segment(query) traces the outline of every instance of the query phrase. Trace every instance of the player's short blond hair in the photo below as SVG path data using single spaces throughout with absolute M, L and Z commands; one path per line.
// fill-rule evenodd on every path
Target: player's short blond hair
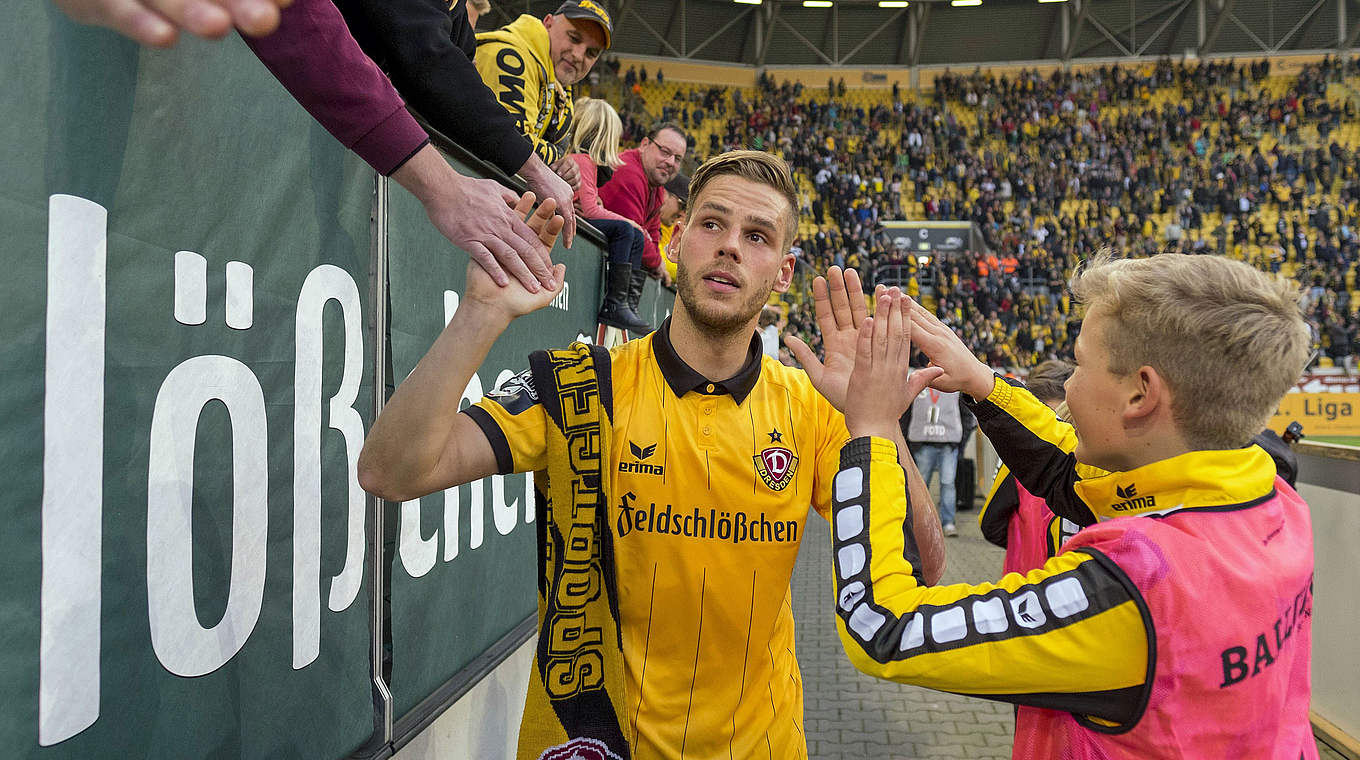
M 727 175 L 737 176 L 753 182 L 766 185 L 780 192 L 787 202 L 789 208 L 786 220 L 785 237 L 782 248 L 786 250 L 791 246 L 797 235 L 798 192 L 787 164 L 781 159 L 767 152 L 750 150 L 735 150 L 711 158 L 696 170 L 690 181 L 688 196 L 691 204 L 697 204 L 697 199 L 703 188 L 716 177 Z
M 1292 281 L 1219 256 L 1163 254 L 1144 259 L 1115 259 L 1103 251 L 1080 268 L 1069 283 L 1074 299 L 1106 316 L 1105 345 L 1112 373 L 1123 375 L 1151 365 L 1172 389 L 1172 415 L 1181 434 L 1193 449 L 1226 449 L 1244 446 L 1262 429 L 1289 388 L 1296 383 L 1310 356 L 1310 332 L 1300 310 L 1300 288 Z

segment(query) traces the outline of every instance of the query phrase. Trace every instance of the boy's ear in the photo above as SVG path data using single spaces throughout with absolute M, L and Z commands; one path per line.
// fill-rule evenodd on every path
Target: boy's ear
M 1170 410 L 1171 397 L 1169 388 L 1156 369 L 1145 364 L 1130 375 L 1125 385 L 1125 401 L 1122 416 L 1126 423 L 1139 424 L 1149 421 L 1157 411 L 1164 408 Z

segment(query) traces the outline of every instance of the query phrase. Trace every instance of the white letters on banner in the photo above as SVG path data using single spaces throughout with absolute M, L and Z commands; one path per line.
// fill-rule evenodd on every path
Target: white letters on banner
M 284 404 L 241 359 L 211 354 L 188 358 L 169 370 L 157 392 L 149 434 L 147 482 L 147 609 L 151 650 L 169 672 L 186 677 L 202 676 L 221 668 L 244 647 L 260 619 L 266 583 L 267 564 L 269 449 L 266 403 Z M 66 741 L 96 723 L 100 714 L 106 330 L 107 210 L 75 195 L 52 195 L 49 204 L 42 507 L 38 739 L 43 747 Z M 363 315 L 358 287 L 350 273 L 325 263 L 308 273 L 296 301 L 293 398 L 292 667 L 302 669 L 320 657 L 323 594 L 332 613 L 350 609 L 362 589 L 366 557 L 366 497 L 357 483 L 356 464 L 366 429 L 356 407 L 364 374 Z M 203 626 L 194 603 L 193 478 L 195 458 L 214 454 L 194 450 L 203 408 L 216 400 L 227 408 L 231 439 L 231 494 L 200 507 L 231 521 L 230 578 L 212 578 L 226 590 L 226 612 L 214 626 Z M 343 440 L 346 487 L 343 564 L 333 577 L 322 579 L 322 446 L 328 428 Z M 207 323 L 209 259 L 193 251 L 174 253 L 172 319 L 191 327 Z M 500 536 L 518 526 L 519 496 L 506 499 L 503 477 L 492 478 L 487 506 L 481 482 L 469 484 L 468 549 L 482 546 L 486 508 Z M 256 327 L 253 267 L 231 260 L 218 272 L 225 280 L 224 322 L 233 331 Z M 410 576 L 421 577 L 437 562 L 439 536 L 420 538 L 418 503 L 403 506 L 398 555 Z M 458 557 L 461 524 L 458 490 L 445 492 L 444 562 Z M 343 327 L 343 347 L 323 346 L 323 311 L 335 301 Z M 322 376 L 327 350 L 340 350 L 340 388 L 324 400 Z M 524 523 L 533 520 L 532 475 L 524 476 Z M 469 404 L 483 396 L 482 380 L 474 376 L 463 397 Z M 445 293 L 446 320 L 457 307 L 457 293 Z
M 442 560 L 447 563 L 459 557 L 461 538 L 462 489 L 466 488 L 469 507 L 467 549 L 476 550 L 483 545 L 485 537 L 485 511 L 484 482 L 490 481 L 492 521 L 499 535 L 509 535 L 519 523 L 519 497 L 512 498 L 507 504 L 504 482 L 507 476 L 494 475 L 484 480 L 446 489 L 443 493 L 443 545 Z M 432 570 L 440 556 L 439 545 L 442 531 L 438 530 L 428 537 L 421 534 L 421 508 L 419 498 L 401 504 L 398 532 L 398 554 L 403 568 L 412 578 L 420 578 Z M 481 400 L 486 389 L 479 374 L 474 373 L 460 398 L 460 409 Z M 534 518 L 532 472 L 513 477 L 524 479 L 524 523 L 532 522 Z M 452 319 L 460 304 L 460 296 L 456 291 L 446 290 L 443 295 L 444 325 Z M 491 388 L 497 387 L 515 373 L 503 368 Z
M 147 506 L 147 586 L 149 623 L 153 648 L 162 665 L 171 672 L 186 677 L 202 676 L 221 667 L 243 647 L 258 619 L 263 598 L 266 564 L 268 441 L 264 395 L 257 378 L 246 365 L 230 357 L 212 355 L 189 358 L 170 371 L 157 396 L 150 434 Z M 195 437 L 203 407 L 213 399 L 225 403 L 231 422 L 233 481 L 231 501 L 209 505 L 210 509 L 230 508 L 232 519 L 231 565 L 226 610 L 218 624 L 208 629 L 199 623 L 194 600 L 192 520 Z
M 357 400 L 362 376 L 362 314 L 358 288 L 346 271 L 329 264 L 316 267 L 304 281 L 297 304 L 295 336 L 294 426 L 293 667 L 299 670 L 318 658 L 320 646 L 321 464 L 321 407 L 323 358 L 322 317 L 326 303 L 333 300 L 341 306 L 344 324 L 345 347 L 341 385 L 329 402 L 329 427 L 342 433 L 345 444 L 348 511 L 345 560 L 341 572 L 331 580 L 328 608 L 333 611 L 346 610 L 357 596 L 363 581 L 366 498 L 357 481 L 357 462 L 365 434 L 362 418 L 353 407 Z
M 103 480 L 106 210 L 92 201 L 68 195 L 53 195 L 49 200 L 48 269 L 46 336 L 42 518 L 42 569 L 40 615 L 39 744 L 46 746 L 66 740 L 93 724 L 99 715 L 102 508 Z

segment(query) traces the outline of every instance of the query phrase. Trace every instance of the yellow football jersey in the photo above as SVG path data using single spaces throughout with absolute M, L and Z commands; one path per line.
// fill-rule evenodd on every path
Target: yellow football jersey
M 636 760 L 677 759 L 681 757 L 806 758 L 801 678 L 795 656 L 789 582 L 810 506 L 827 515 L 841 447 L 848 439 L 843 417 L 812 387 L 805 373 L 764 357 L 755 335 L 742 370 L 724 382 L 710 382 L 680 360 L 668 339 L 669 320 L 654 334 L 611 351 L 613 444 L 610 464 L 611 524 L 613 531 L 628 691 L 626 726 Z M 544 467 L 545 413 L 527 374 L 521 374 L 467 410 L 493 443 L 501 473 L 535 471 Z

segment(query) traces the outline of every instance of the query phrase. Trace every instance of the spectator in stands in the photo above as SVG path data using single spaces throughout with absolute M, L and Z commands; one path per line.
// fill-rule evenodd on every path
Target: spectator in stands
M 271 24 L 247 3 L 233 8 L 250 16 L 241 23 L 247 45 L 299 103 L 345 147 L 354 151 L 379 173 L 391 177 L 419 199 L 432 222 L 451 243 L 467 252 L 501 287 L 509 283 L 507 272 L 533 293 L 544 287 L 557 289 L 550 258 L 551 246 L 545 244 L 514 209 L 523 199 L 493 181 L 473 179 L 457 173 L 429 143 L 428 137 L 405 110 L 403 101 L 376 65 L 365 55 L 347 29 L 338 9 L 327 0 L 295 0 L 279 14 L 276 31 L 267 34 Z M 90 22 L 104 25 L 150 44 L 172 44 L 175 36 L 155 33 L 163 27 L 144 14 L 165 6 L 159 3 L 141 7 L 103 2 L 60 5 Z M 196 26 L 189 31 L 207 34 L 211 31 Z
M 489 13 L 491 8 L 489 0 L 466 0 L 466 7 L 465 11 L 468 25 L 471 30 L 475 32 L 479 18 Z M 453 13 L 457 5 L 455 1 L 454 6 L 449 12 Z
M 833 530 L 838 631 L 855 667 L 878 677 L 1018 704 L 1014 758 L 1209 757 L 1315 759 L 1319 755 L 1309 719 L 1313 554 L 1309 506 L 1280 479 L 1268 454 L 1246 443 L 1297 379 L 1309 353 L 1307 327 L 1299 311 L 1297 285 L 1224 258 L 1167 254 L 1143 260 L 1098 260 L 1073 279 L 1073 294 L 1089 308 L 1078 346 L 1079 366 L 1066 386 L 1075 428 L 1060 422 L 1034 395 L 997 377 L 945 326 L 921 308 L 911 308 L 910 342 L 931 356 L 934 386 L 967 394 L 984 430 L 1014 472 L 1060 515 L 1097 523 L 1081 531 L 1043 568 L 990 583 L 927 587 L 914 567 L 916 551 L 902 527 L 911 506 L 893 445 L 877 437 L 893 434 L 893 421 L 912 401 L 905 359 L 905 329 L 862 339 L 844 411 L 852 441 L 843 452 L 831 524 L 854 530 Z
M 426 0 L 331 0 L 341 9 L 353 35 L 367 54 L 387 72 L 396 87 L 414 109 L 433 128 L 507 174 L 520 174 L 539 198 L 554 198 L 565 220 L 564 243 L 570 246 L 575 236 L 575 216 L 571 205 L 572 189 L 567 178 L 574 177 L 574 163 L 559 176 L 549 165 L 552 160 L 536 154 L 520 127 L 484 83 L 473 58 L 478 43 L 471 24 L 477 14 L 466 0 L 460 0 L 451 7 Z
M 935 473 L 939 473 L 939 496 L 937 509 L 945 536 L 953 537 L 958 535 L 955 522 L 957 465 L 962 446 L 976 426 L 975 417 L 963 406 L 959 393 L 924 388 L 899 420 L 901 430 L 925 484 L 929 486 Z
M 1056 517 L 1043 501 L 1024 488 L 1005 465 L 1001 465 L 979 518 L 979 525 L 986 540 L 1006 550 L 1002 573 L 1018 572 L 1022 574 L 1039 567 L 1058 552 L 1058 548 L 1080 528 L 1074 523 Z M 1034 367 L 1026 379 L 1026 386 L 1034 396 L 1054 411 L 1060 420 L 1067 420 L 1069 416 L 1065 404 L 1065 383 L 1075 369 L 1071 363 L 1052 359 Z
M 608 242 L 604 294 L 597 320 L 606 325 L 643 334 L 651 331 L 651 327 L 640 318 L 628 302 L 629 289 L 634 274 L 641 266 L 645 234 L 640 224 L 606 208 L 600 203 L 597 186 L 602 177 L 605 182 L 622 162 L 619 158 L 619 140 L 623 126 L 617 114 L 605 100 L 582 98 L 575 103 L 576 115 L 569 156 L 578 165 L 580 182 L 574 198 L 579 213 L 604 234 Z
M 756 141 L 777 147 L 803 176 L 814 181 L 812 212 L 820 201 L 826 218 L 805 243 L 811 265 L 856 261 L 867 272 L 913 273 L 892 265 L 892 246 L 880 244 L 881 233 L 863 222 L 863 199 L 891 210 L 896 199 L 908 217 L 965 218 L 977 223 L 991 254 L 1020 262 L 1013 279 L 974 274 L 962 253 L 937 254 L 948 292 L 935 287 L 929 270 L 919 273 L 924 295 L 935 297 L 939 316 L 961 331 L 968 344 L 995 366 L 1027 366 L 1046 359 L 1070 356 L 1074 320 L 1061 290 L 1074 265 L 1108 240 L 1118 241 L 1121 254 L 1139 258 L 1165 250 L 1208 252 L 1221 244 L 1225 253 L 1311 284 L 1315 273 L 1323 275 L 1320 291 L 1334 293 L 1336 302 L 1310 311 L 1327 357 L 1340 364 L 1331 349 L 1354 352 L 1354 339 L 1342 340 L 1353 310 L 1345 303 L 1360 252 L 1353 230 L 1360 219 L 1360 156 L 1327 131 L 1352 104 L 1327 102 L 1318 82 L 1337 76 L 1326 64 L 1307 68 L 1278 95 L 1279 80 L 1263 88 L 1226 63 L 1178 66 L 1167 60 L 1137 67 L 1109 66 L 1082 72 L 946 75 L 935 82 L 942 107 L 911 103 L 898 110 L 887 101 L 864 107 L 797 99 L 794 88 L 780 88 L 763 76 L 756 99 L 734 99 L 725 129 L 700 142 L 712 152 Z M 1301 144 L 1263 147 L 1262 138 L 1284 132 L 1285 113 L 1296 115 Z M 888 163 L 904 174 L 899 192 L 879 192 L 872 178 Z M 1161 108 L 1148 107 L 1148 95 L 1169 88 L 1172 96 Z M 798 318 L 795 302 L 790 322 L 809 326 L 812 320 Z M 976 103 L 965 119 L 954 105 Z M 705 103 L 717 113 L 728 98 Z
M 761 341 L 763 353 L 776 361 L 780 360 L 779 349 L 782 345 L 781 335 L 779 325 L 781 318 L 779 310 L 767 304 L 761 311 L 758 321 L 757 326 Z
M 555 12 L 539 19 L 525 13 L 506 26 L 477 35 L 476 66 L 486 84 L 514 120 L 520 131 L 529 138 L 536 153 L 546 162 L 570 172 L 575 162 L 556 163 L 565 155 L 571 131 L 573 98 L 572 86 L 584 78 L 611 42 L 612 20 L 599 0 L 566 0 Z
M 664 187 L 678 172 L 688 147 L 686 134 L 676 124 L 667 122 L 655 126 L 641 142 L 638 148 L 626 151 L 620 155 L 623 162 L 610 181 L 600 188 L 600 197 L 606 207 L 640 224 L 647 234 L 641 269 L 634 273 L 630 291 L 630 302 L 635 311 L 647 275 L 661 278 L 663 285 L 668 285 L 660 254 L 660 211 L 665 195 Z
M 362 51 L 347 29 L 338 9 L 327 0 L 295 0 L 285 11 L 278 31 L 264 38 L 244 38 L 258 57 L 305 108 L 343 144 L 367 160 L 377 172 L 390 176 L 420 200 L 432 222 L 449 241 L 464 250 L 503 287 L 512 276 L 533 292 L 559 286 L 554 277 L 549 251 L 514 209 L 520 197 L 494 181 L 469 178 L 458 173 L 443 159 L 411 116 L 388 80 Z

